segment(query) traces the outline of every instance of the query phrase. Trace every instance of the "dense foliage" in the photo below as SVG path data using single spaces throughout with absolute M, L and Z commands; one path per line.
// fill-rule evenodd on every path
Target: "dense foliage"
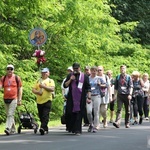
M 130 73 L 134 70 L 139 70 L 141 73 L 146 72 L 150 73 L 149 68 L 150 62 L 146 61 L 150 58 L 149 51 L 149 38 L 144 42 L 138 42 L 139 36 L 140 36 L 142 40 L 143 33 L 139 32 L 132 37 L 130 33 L 135 33 L 138 27 L 137 25 L 137 21 L 139 26 L 141 19 L 137 20 L 133 19 L 120 22 L 118 22 L 119 18 L 116 20 L 112 14 L 112 2 L 111 4 L 106 0 L 88 0 L 84 1 L 80 0 L 35 0 L 24 0 L 20 1 L 16 0 L 13 1 L 9 0 L 2 0 L 0 3 L 0 8 L 1 12 L 0 17 L 0 33 L 1 37 L 0 42 L 0 56 L 1 62 L 0 66 L 1 68 L 0 73 L 1 77 L 5 72 L 5 68 L 8 63 L 11 63 L 15 65 L 15 73 L 22 77 L 24 90 L 23 95 L 23 101 L 27 106 L 28 110 L 34 114 L 37 119 L 37 112 L 35 98 L 31 91 L 33 85 L 40 76 L 39 70 L 36 65 L 36 59 L 32 57 L 32 55 L 37 47 L 31 45 L 28 38 L 31 30 L 36 27 L 42 28 L 46 31 L 48 38 L 45 44 L 40 47 L 42 49 L 46 51 L 46 56 L 47 61 L 43 66 L 49 67 L 51 72 L 51 78 L 55 80 L 56 86 L 56 96 L 54 100 L 51 114 L 51 118 L 54 119 L 58 118 L 62 112 L 63 101 L 60 86 L 63 79 L 66 75 L 66 68 L 75 62 L 79 62 L 83 68 L 86 65 L 104 65 L 105 70 L 109 69 L 113 70 L 115 76 L 119 71 L 119 66 L 125 63 L 128 67 L 128 72 Z M 1 107 L 0 123 L 5 120 L 5 114 L 2 96 L 2 91 L 0 94 Z M 117 7 L 118 3 L 114 3 L 113 11 L 118 11 Z M 139 5 L 134 6 L 138 9 L 133 9 L 132 12 L 138 11 Z M 149 26 L 149 21 L 145 22 L 145 26 Z M 138 18 L 143 18 L 142 13 L 140 17 L 140 9 Z M 23 111 L 23 107 L 19 107 L 19 111 Z M 149 30 L 143 32 L 149 34 Z M 143 8 L 142 12 L 148 11 Z M 146 12 L 145 13 L 145 18 L 148 18 Z M 125 2 L 130 5 L 129 1 Z
M 150 1 L 146 0 L 123 0 L 125 1 L 119 0 L 110 0 L 112 10 L 112 14 L 118 21 L 119 19 L 119 24 L 122 24 L 131 23 L 135 22 L 136 26 L 135 27 L 132 31 L 128 31 L 132 36 L 133 37 L 141 44 L 147 46 L 150 44 L 150 11 Z

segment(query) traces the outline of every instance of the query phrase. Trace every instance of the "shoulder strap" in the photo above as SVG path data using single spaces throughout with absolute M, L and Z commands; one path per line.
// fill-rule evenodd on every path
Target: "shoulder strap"
M 105 74 L 106 84 L 107 82 L 107 76 Z
M 2 80 L 2 85 L 4 88 L 4 84 L 6 77 L 6 75 L 5 75 Z
M 120 73 L 117 77 L 117 80 L 121 79 L 120 78 Z
M 130 77 L 127 73 L 126 77 L 127 79 L 127 83 L 130 79 Z
M 19 87 L 19 82 L 18 77 L 19 76 L 15 75 L 15 79 L 17 84 L 17 87 Z M 6 78 L 6 74 L 2 80 L 2 84 L 4 88 L 4 83 Z
M 17 75 L 15 75 L 15 79 L 17 84 L 17 89 L 19 86 L 19 80 Z
M 127 73 L 126 78 L 128 82 L 130 79 L 129 75 Z M 118 75 L 117 78 L 118 81 L 120 79 L 120 75 Z

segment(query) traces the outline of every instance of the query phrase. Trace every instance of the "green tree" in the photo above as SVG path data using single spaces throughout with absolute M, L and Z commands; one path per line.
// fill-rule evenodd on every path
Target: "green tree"
M 124 24 L 130 22 L 137 22 L 137 25 L 134 30 L 130 31 L 127 31 L 136 39 L 138 39 L 138 43 L 139 43 L 146 46 L 147 44 L 147 47 L 150 43 L 150 7 L 150 1 L 146 0 L 123 0 L 125 1 L 119 0 L 110 0 L 112 10 L 112 14 L 118 21 L 119 19 L 119 24 Z

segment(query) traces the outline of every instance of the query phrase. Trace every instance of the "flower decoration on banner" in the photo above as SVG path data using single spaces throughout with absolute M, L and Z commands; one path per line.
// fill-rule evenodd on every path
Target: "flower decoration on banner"
M 37 58 L 37 63 L 38 67 L 44 63 L 46 62 L 46 58 L 44 57 L 45 53 L 45 51 L 41 50 L 35 50 L 35 53 L 34 51 L 33 56 Z

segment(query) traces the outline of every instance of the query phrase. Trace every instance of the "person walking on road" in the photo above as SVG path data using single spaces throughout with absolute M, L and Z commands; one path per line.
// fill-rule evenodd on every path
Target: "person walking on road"
M 64 100 L 64 104 L 63 113 L 65 116 L 66 130 L 67 132 L 68 130 L 68 125 L 70 121 L 71 116 L 70 113 L 69 114 L 67 110 L 66 112 L 66 108 L 68 96 L 69 88 L 64 88 L 63 83 L 64 85 L 64 81 L 67 79 L 65 78 L 64 77 L 62 84 L 61 83 L 62 95 Z M 71 65 L 70 67 L 67 68 L 67 74 L 68 74 L 72 73 L 73 69 Z
M 140 77 L 140 73 L 137 71 L 133 71 L 132 75 L 133 83 L 133 88 L 132 99 L 133 103 L 134 117 L 134 123 L 133 121 L 132 125 L 138 124 L 137 120 L 138 118 L 138 112 L 139 114 L 139 124 L 142 124 L 143 118 L 143 108 L 144 96 L 144 92 L 142 88 L 144 87 L 144 83 L 142 79 Z
M 82 132 L 82 120 L 86 103 L 86 101 L 91 101 L 91 88 L 89 82 L 89 77 L 80 71 L 80 64 L 76 63 L 75 63 L 72 65 L 73 69 L 73 73 L 69 74 L 68 75 L 64 83 L 64 88 L 65 88 L 69 87 L 69 91 L 68 96 L 66 110 L 71 113 L 71 118 L 69 126 L 68 131 L 73 133 L 76 135 L 80 135 Z
M 4 100 L 4 104 L 6 112 L 7 117 L 6 120 L 6 129 L 3 131 L 7 134 L 5 135 L 9 135 L 16 132 L 14 117 L 15 112 L 17 105 L 21 105 L 22 95 L 22 85 L 21 78 L 18 76 L 14 74 L 14 66 L 12 64 L 8 64 L 6 68 L 6 75 L 1 77 L 0 84 L 0 88 L 3 88 L 4 90 L 4 97 L 3 95 Z
M 85 106 L 83 121 L 85 123 L 83 125 L 84 127 L 89 126 L 89 122 L 87 116 L 87 110 Z M 90 66 L 85 66 L 84 71 L 85 74 L 89 76 L 91 75 Z
M 144 112 L 145 120 L 149 120 L 149 96 L 150 84 L 149 77 L 148 73 L 144 73 L 142 77 L 144 84 L 143 90 L 144 92 L 144 99 L 143 108 Z
M 42 76 L 37 82 L 36 80 L 36 84 L 33 86 L 32 91 L 36 96 L 37 100 L 36 99 L 37 103 L 38 113 L 40 119 L 41 125 L 40 129 L 39 130 L 41 135 L 45 135 L 43 134 L 48 133 L 48 129 L 49 115 L 51 109 L 52 101 L 53 96 L 52 95 L 55 89 L 55 85 L 54 80 L 49 78 L 50 72 L 48 68 L 44 68 L 41 70 L 41 74 Z
M 125 108 L 125 127 L 128 128 L 130 127 L 129 123 L 130 111 L 130 101 L 132 98 L 133 84 L 132 79 L 130 75 L 126 74 L 126 67 L 125 65 L 121 65 L 120 67 L 120 71 L 121 75 L 120 73 L 116 78 L 115 87 L 114 95 L 114 99 L 118 98 L 117 99 L 117 106 L 116 119 L 114 123 L 112 124 L 117 128 L 121 127 L 120 126 L 121 120 L 121 112 L 123 104 L 124 104 Z
M 100 88 L 103 86 L 106 86 L 103 80 L 103 79 L 98 76 L 97 75 L 97 67 L 93 66 L 90 70 L 91 70 L 91 74 L 89 78 L 90 83 L 91 87 L 91 101 L 87 103 L 86 104 L 87 111 L 87 115 L 90 125 L 88 129 L 88 132 L 97 132 L 97 129 L 98 131 L 100 125 L 99 116 L 100 106 L 102 99 L 100 92 Z
M 98 66 L 98 71 L 97 75 L 101 78 L 102 78 L 102 80 L 106 83 L 104 89 L 105 92 L 103 97 L 102 98 L 100 106 L 100 116 L 104 117 L 103 118 L 102 123 L 103 121 L 103 127 L 106 128 L 108 126 L 107 121 L 107 111 L 108 105 L 112 100 L 112 94 L 110 81 L 108 76 L 104 74 L 104 67 L 102 66 Z

